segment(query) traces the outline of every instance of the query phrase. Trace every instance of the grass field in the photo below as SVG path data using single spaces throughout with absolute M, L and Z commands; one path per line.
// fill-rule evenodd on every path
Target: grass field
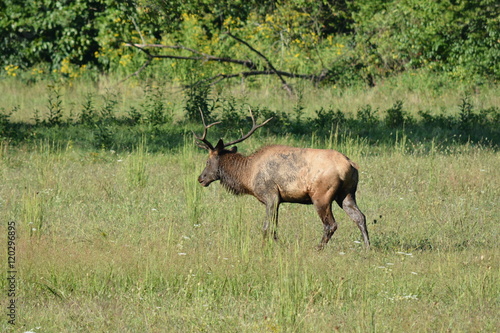
M 266 209 L 253 198 L 232 196 L 216 183 L 204 189 L 195 181 L 205 164 L 205 152 L 196 148 L 190 132 L 180 136 L 176 145 L 161 152 L 150 152 L 146 137 L 129 150 L 91 149 L 74 145 L 72 141 L 33 140 L 26 144 L 3 141 L 0 146 L 0 205 L 2 212 L 0 232 L 7 243 L 9 222 L 15 222 L 15 297 L 2 297 L 3 318 L 0 322 L 0 331 L 10 332 L 319 332 L 497 332 L 500 325 L 500 267 L 499 236 L 500 156 L 495 146 L 469 143 L 411 142 L 400 136 L 391 145 L 377 146 L 355 137 L 345 136 L 338 140 L 319 140 L 312 135 L 295 136 L 279 135 L 267 136 L 263 130 L 238 147 L 241 152 L 250 153 L 261 145 L 277 142 L 299 146 L 332 147 L 345 153 L 361 166 L 358 203 L 367 218 L 372 244 L 370 252 L 363 249 L 360 231 L 339 207 L 333 208 L 340 227 L 324 251 L 314 250 L 322 235 L 322 225 L 312 206 L 284 204 L 280 210 L 279 243 L 263 244 L 261 231 Z M 484 107 L 495 106 L 497 98 L 492 88 L 484 97 L 475 94 L 474 101 Z M 15 326 L 8 323 L 7 308 L 11 299 L 15 299 L 16 312 Z M 14 120 L 30 119 L 33 106 L 24 107 Z M 461 92 L 446 92 L 454 108 L 459 102 Z M 366 91 L 353 104 L 365 104 L 374 91 Z M 9 274 L 5 249 L 0 255 L 4 274 Z M 394 102 L 379 97 L 374 105 L 389 107 Z M 11 287 L 9 280 L 1 279 L 0 286 L 6 295 Z M 407 108 L 417 112 L 417 97 Z

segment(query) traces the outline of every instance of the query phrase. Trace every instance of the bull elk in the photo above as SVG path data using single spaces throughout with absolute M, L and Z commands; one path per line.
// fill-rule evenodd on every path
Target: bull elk
M 338 227 L 332 212 L 332 202 L 335 201 L 350 217 L 357 225 L 361 231 L 366 247 L 370 246 L 365 217 L 356 204 L 355 194 L 358 183 L 358 166 L 344 155 L 334 150 L 301 148 L 278 145 L 265 146 L 247 157 L 239 153 L 234 145 L 248 139 L 256 130 L 269 122 L 272 118 L 268 119 L 259 125 L 256 124 L 253 114 L 250 110 L 253 125 L 250 131 L 239 139 L 225 144 L 221 138 L 214 147 L 206 138 L 208 129 L 220 122 L 207 125 L 202 114 L 204 129 L 202 136 L 194 134 L 198 146 L 207 150 L 209 154 L 206 166 L 199 177 L 198 182 L 205 187 L 218 180 L 230 192 L 236 195 L 249 194 L 255 197 L 266 206 L 267 219 L 264 224 L 264 237 L 267 237 L 269 226 L 273 229 L 273 237 L 277 239 L 278 210 L 280 204 L 285 202 L 307 204 L 313 204 L 324 226 L 324 233 L 318 249 L 322 249 L 330 239 Z

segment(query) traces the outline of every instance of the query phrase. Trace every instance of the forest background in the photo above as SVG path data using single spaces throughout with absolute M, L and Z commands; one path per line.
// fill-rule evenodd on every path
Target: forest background
M 94 76 L 100 73 L 111 73 L 125 76 L 134 72 L 145 62 L 147 56 L 132 47 L 125 47 L 124 43 L 180 45 L 210 55 L 238 59 L 251 59 L 258 67 L 264 61 L 242 44 L 224 33 L 230 32 L 259 50 L 278 68 L 291 72 L 306 74 L 324 74 L 324 84 L 352 85 L 362 82 L 373 86 L 382 78 L 408 71 L 417 70 L 444 73 L 454 79 L 468 81 L 474 84 L 497 82 L 500 77 L 500 40 L 499 3 L 493 0 L 446 0 L 442 1 L 422 0 L 402 0 L 318 1 L 308 0 L 272 1 L 151 0 L 125 1 L 97 0 L 48 0 L 27 2 L 16 0 L 4 0 L 0 5 L 0 20 L 1 75 L 21 76 L 27 80 L 36 80 L 44 75 Z M 161 75 L 162 79 L 184 82 L 192 80 L 193 61 L 171 60 L 156 62 L 141 75 L 152 77 Z M 220 67 L 195 64 L 197 76 L 208 76 L 234 71 L 238 64 L 222 63 Z M 162 52 L 183 56 L 193 56 L 188 50 L 170 50 Z

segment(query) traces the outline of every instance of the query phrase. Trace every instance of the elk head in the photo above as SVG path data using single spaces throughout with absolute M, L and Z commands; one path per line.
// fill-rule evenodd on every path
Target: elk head
M 206 138 L 208 129 L 213 126 L 220 123 L 221 121 L 206 125 L 203 114 L 200 110 L 202 120 L 204 127 L 204 131 L 201 137 L 193 133 L 197 141 L 197 145 L 202 148 L 208 150 L 209 154 L 205 169 L 202 172 L 198 178 L 198 182 L 205 187 L 209 186 L 212 182 L 220 179 L 221 175 L 221 170 L 219 165 L 220 161 L 220 158 L 226 154 L 233 154 L 237 152 L 237 147 L 232 145 L 234 145 L 245 140 L 253 134 L 256 130 L 269 122 L 272 118 L 268 119 L 258 126 L 250 108 L 250 113 L 253 125 L 251 130 L 247 134 L 236 140 L 225 144 L 221 138 L 215 146 L 215 148 Z M 231 149 L 225 149 L 230 146 L 234 146 Z

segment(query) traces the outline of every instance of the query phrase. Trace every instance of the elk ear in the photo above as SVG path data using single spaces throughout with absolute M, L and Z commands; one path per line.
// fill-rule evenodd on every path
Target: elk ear
M 224 148 L 224 144 L 222 139 L 220 139 L 214 149 L 214 150 L 219 152 L 223 150 Z
M 232 153 L 236 153 L 237 152 L 237 148 L 238 147 L 234 146 L 230 149 L 228 150 Z

